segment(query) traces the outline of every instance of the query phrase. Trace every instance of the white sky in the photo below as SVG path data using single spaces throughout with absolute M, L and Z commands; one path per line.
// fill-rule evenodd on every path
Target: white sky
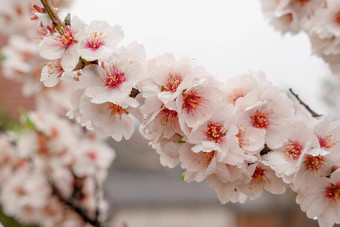
M 165 52 L 173 52 L 177 56 L 189 56 L 196 59 L 223 82 L 233 76 L 241 74 L 249 69 L 256 71 L 260 70 L 266 72 L 267 78 L 283 90 L 291 87 L 307 103 L 317 112 L 325 113 L 326 109 L 320 104 L 319 97 L 321 79 L 330 73 L 329 68 L 319 58 L 312 56 L 309 40 L 305 34 L 294 36 L 287 35 L 283 36 L 272 28 L 264 18 L 261 9 L 260 0 L 212 0 L 208 1 L 188 0 L 75 0 L 71 13 L 80 17 L 87 22 L 97 19 L 107 21 L 112 25 L 119 24 L 125 32 L 125 38 L 123 44 L 127 44 L 135 40 L 144 45 L 149 59 Z

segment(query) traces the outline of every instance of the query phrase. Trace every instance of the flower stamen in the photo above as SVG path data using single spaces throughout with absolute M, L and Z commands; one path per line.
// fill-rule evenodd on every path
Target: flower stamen
M 85 47 L 93 50 L 94 51 L 95 51 L 103 45 L 105 44 L 105 34 L 104 36 L 103 32 L 95 32 L 87 34 L 87 42 L 85 46 Z
M 126 79 L 126 78 L 124 74 L 125 73 L 120 70 L 119 70 L 117 66 L 113 64 L 108 65 L 104 66 L 104 64 L 102 64 L 102 68 L 106 71 L 102 74 L 101 80 L 104 82 L 104 86 L 109 89 L 119 89 L 120 85 L 127 80 Z
M 325 194 L 325 199 L 330 201 L 328 202 L 333 205 L 338 206 L 340 197 L 340 183 L 336 183 L 338 184 L 332 184 L 329 186 L 324 189 L 326 189 Z
M 182 76 L 179 74 L 174 74 L 168 73 L 168 75 L 165 83 L 162 87 L 162 91 L 170 91 L 172 93 L 176 92 L 176 91 L 178 87 L 181 83 L 183 80 Z
M 289 159 L 293 160 L 297 160 L 300 156 L 302 152 L 303 148 L 303 146 L 298 143 L 300 142 L 294 141 L 290 141 L 285 144 L 286 148 L 285 149 L 285 154 Z
M 110 111 L 111 113 L 110 112 L 111 116 L 115 119 L 118 115 L 119 119 L 120 121 L 122 116 L 124 114 L 129 114 L 129 112 L 125 109 L 124 109 L 120 106 L 113 103 L 108 102 L 110 103 L 108 103 L 107 111 Z
M 215 122 L 209 121 L 205 133 L 209 141 L 213 141 L 215 143 L 220 143 L 224 141 L 224 138 L 222 138 L 226 136 L 226 134 L 227 130 L 221 125 L 217 122 Z

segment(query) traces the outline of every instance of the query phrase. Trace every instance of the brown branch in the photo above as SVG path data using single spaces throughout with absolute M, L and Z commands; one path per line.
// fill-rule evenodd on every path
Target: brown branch
M 56 28 L 60 34 L 64 34 L 64 29 L 65 25 L 64 24 L 58 15 L 55 9 L 50 0 L 41 0 L 41 2 L 43 5 L 53 24 Z
M 266 143 L 264 147 L 260 152 L 261 157 L 262 156 L 269 153 L 270 151 L 271 153 L 271 150 L 267 145 Z
M 136 88 L 132 88 L 131 92 L 129 96 L 132 98 L 136 98 L 136 96 L 141 92 Z
M 308 112 L 310 112 L 312 116 L 316 118 L 322 116 L 322 115 L 317 113 L 311 109 L 308 105 L 303 102 L 296 93 L 295 94 L 291 88 L 289 90 L 294 97 L 298 100 L 300 104 L 306 108 Z
M 100 227 L 101 225 L 100 221 L 98 219 L 97 214 L 95 218 L 96 219 L 92 219 L 78 206 L 76 206 L 72 200 L 63 198 L 62 194 L 60 192 L 53 182 L 50 181 L 50 182 L 52 189 L 52 194 L 57 197 L 59 201 L 67 207 L 69 208 L 80 216 L 84 222 L 88 223 L 94 226 L 95 227 Z

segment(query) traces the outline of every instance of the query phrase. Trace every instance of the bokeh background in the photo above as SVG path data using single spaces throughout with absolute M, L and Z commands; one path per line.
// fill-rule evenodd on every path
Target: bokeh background
M 331 111 L 321 98 L 321 85 L 324 78 L 331 75 L 327 65 L 320 59 L 312 55 L 309 40 L 305 34 L 283 36 L 272 28 L 264 18 L 259 0 L 212 0 L 208 1 L 180 0 L 75 0 L 70 12 L 88 22 L 96 19 L 108 21 L 112 25 L 117 24 L 121 25 L 125 33 L 124 45 L 134 41 L 144 44 L 149 59 L 165 52 L 174 52 L 176 56 L 190 56 L 203 65 L 222 82 L 233 76 L 244 73 L 248 70 L 265 72 L 268 79 L 283 90 L 293 89 L 315 112 L 327 114 Z M 116 149 L 117 157 L 112 166 L 105 187 L 106 194 L 111 207 L 111 226 L 134 227 L 167 227 L 208 226 L 213 227 L 232 226 L 318 226 L 315 221 L 307 219 L 295 202 L 295 194 L 289 191 L 282 196 L 275 196 L 264 193 L 259 199 L 241 204 L 232 204 L 220 205 L 214 191 L 206 186 L 204 182 L 188 184 L 180 180 L 182 172 L 181 168 L 169 169 L 160 165 L 159 157 L 138 133 L 138 125 L 136 122 L 136 131 L 131 140 L 118 143 L 111 140 L 107 141 Z M 33 101 L 20 96 L 20 85 L 0 78 L 0 111 L 5 111 L 10 118 L 16 119 L 21 110 L 32 108 Z M 2 43 L 6 40 L 0 38 Z

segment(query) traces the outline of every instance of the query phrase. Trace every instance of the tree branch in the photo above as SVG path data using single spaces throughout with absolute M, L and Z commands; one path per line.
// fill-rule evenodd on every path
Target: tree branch
M 64 34 L 64 29 L 65 25 L 64 24 L 58 15 L 55 9 L 50 0 L 41 0 L 41 2 L 44 6 L 44 7 L 50 18 L 53 24 L 56 28 L 60 34 Z
M 59 201 L 67 207 L 69 208 L 80 216 L 84 222 L 86 222 L 94 226 L 95 227 L 100 227 L 101 225 L 100 221 L 98 219 L 97 214 L 95 218 L 95 219 L 90 218 L 79 206 L 76 206 L 72 200 L 67 199 L 63 198 L 63 197 L 58 189 L 54 184 L 53 182 L 50 182 L 52 189 L 52 194 L 57 197 Z
M 307 105 L 302 101 L 296 93 L 295 94 L 291 88 L 289 90 L 294 97 L 298 100 L 300 104 L 306 108 L 308 112 L 309 111 L 310 112 L 312 116 L 316 118 L 322 116 L 322 115 L 317 113 L 314 111 Z

